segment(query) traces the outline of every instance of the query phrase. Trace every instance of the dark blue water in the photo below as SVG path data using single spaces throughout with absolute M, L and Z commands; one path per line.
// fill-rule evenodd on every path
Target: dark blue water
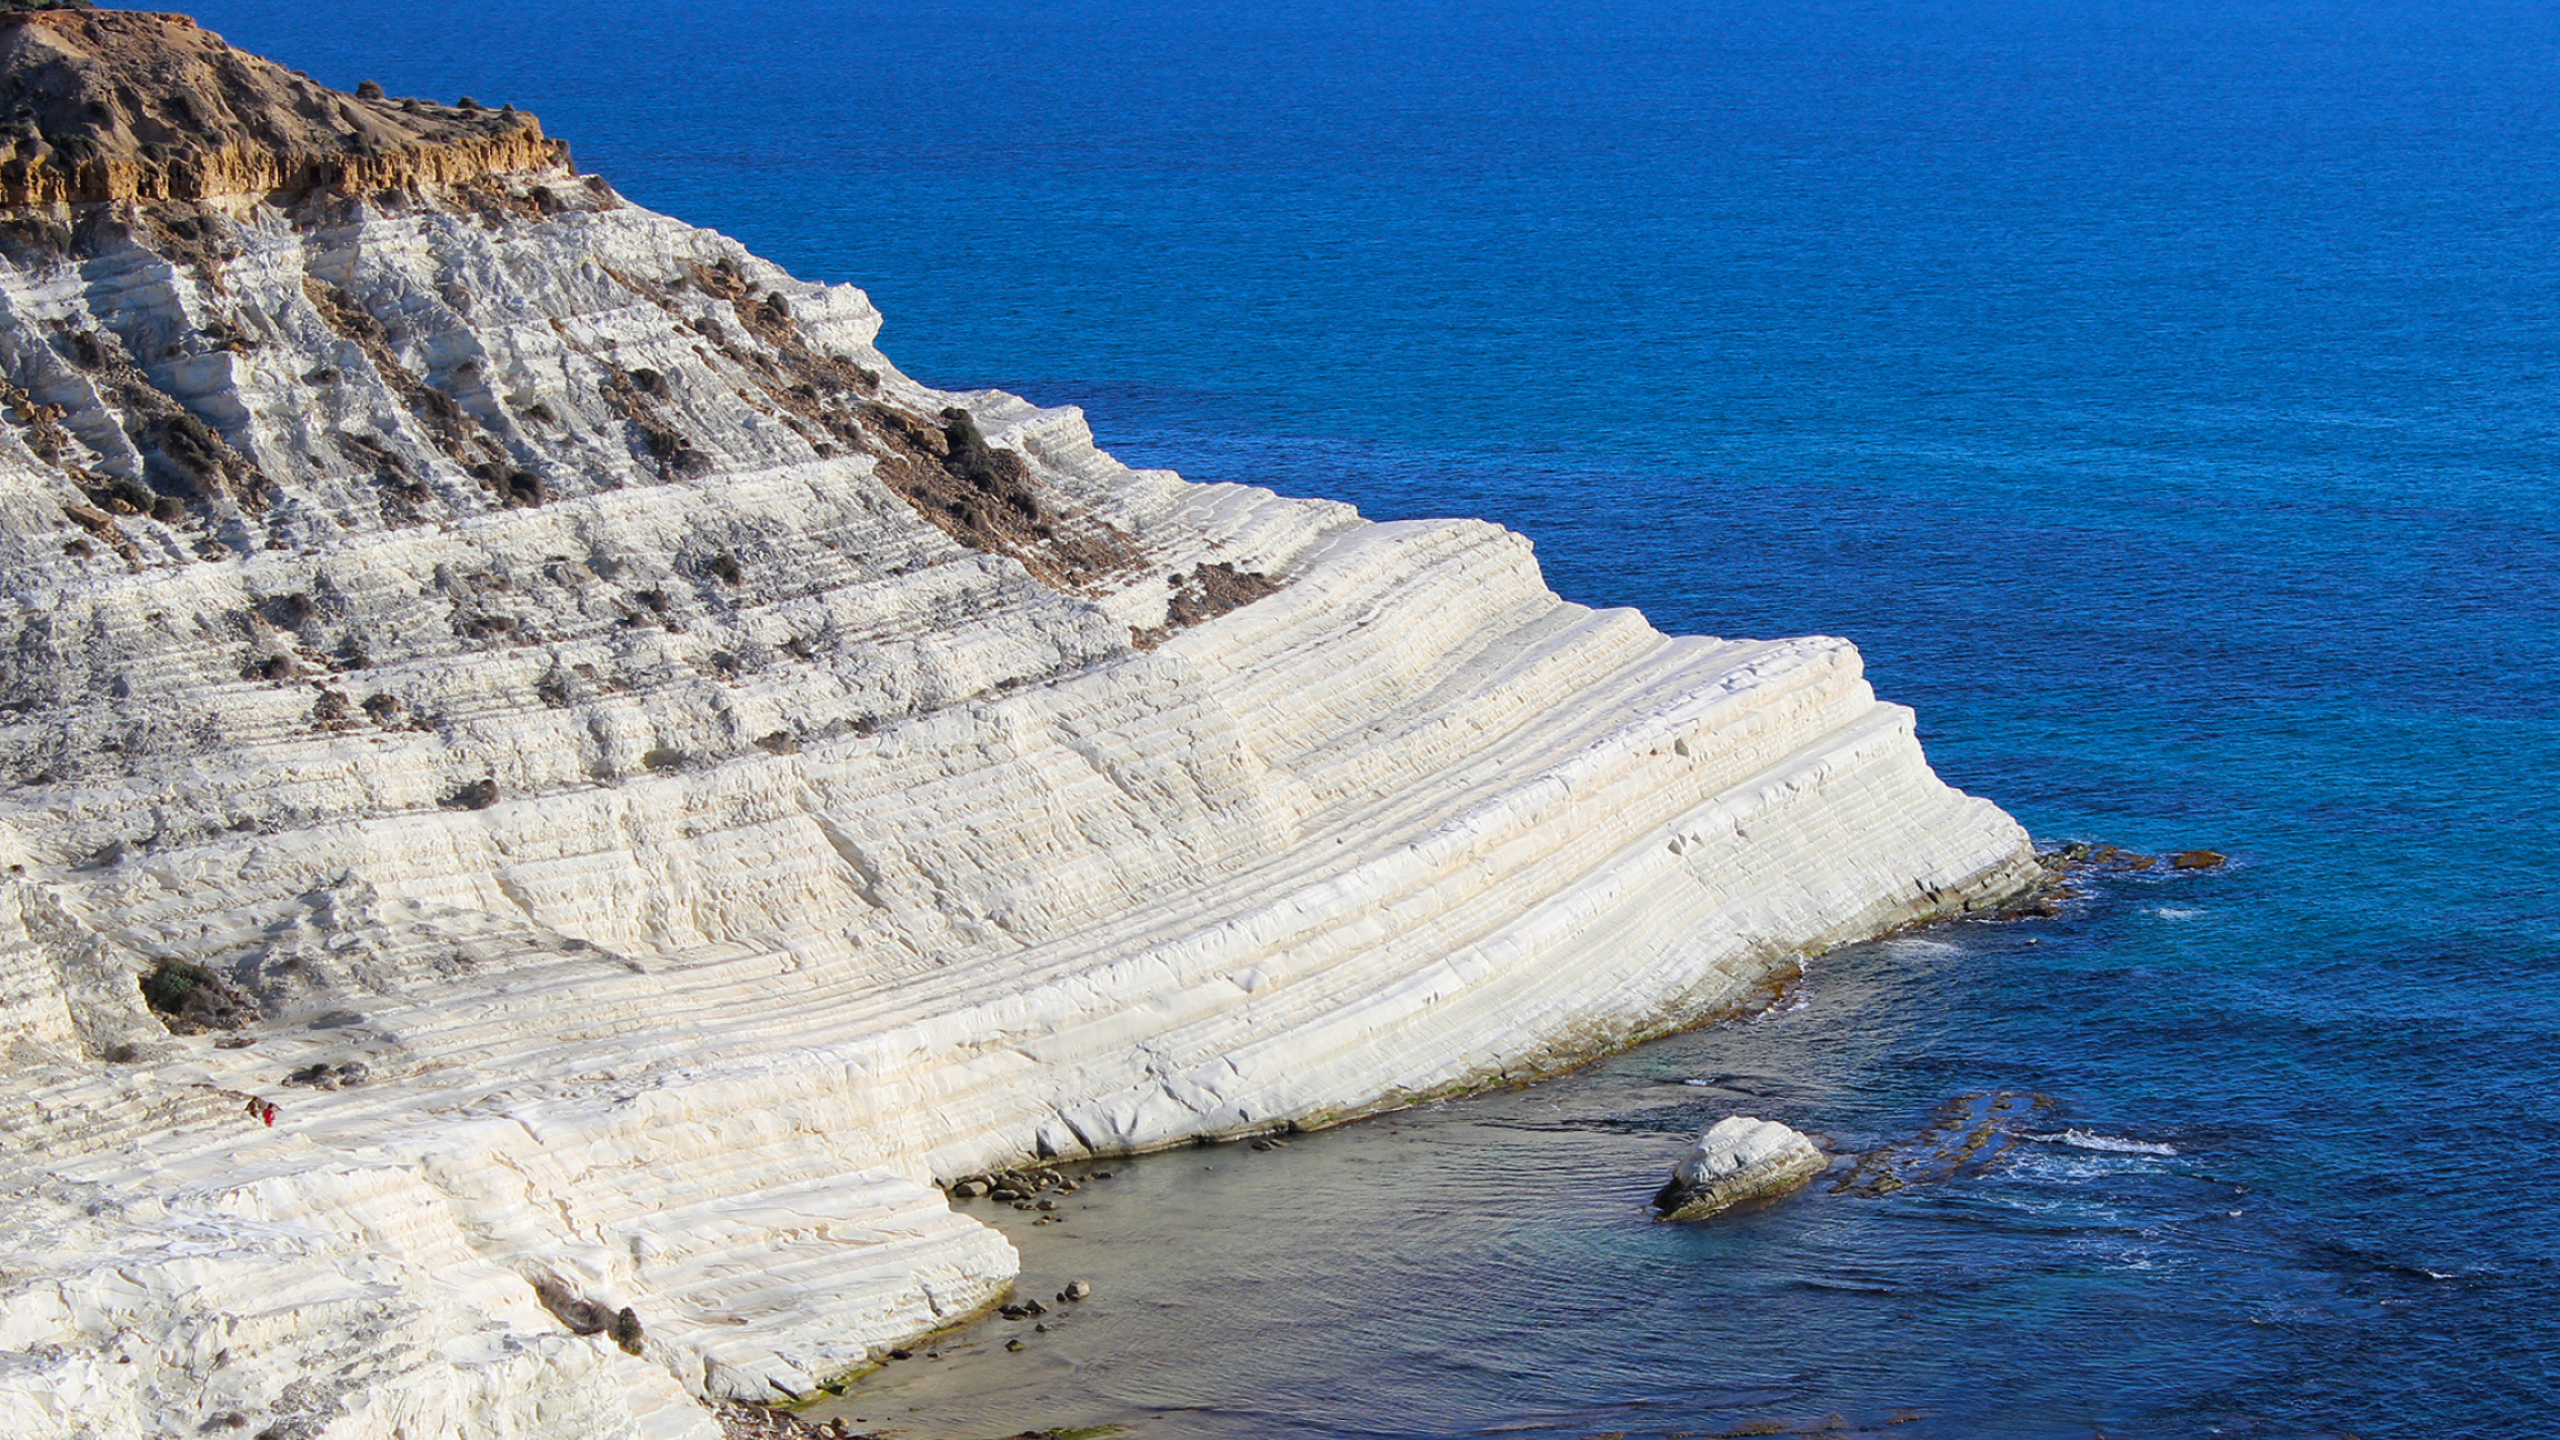
M 208 26 L 331 82 L 531 107 L 633 199 L 730 233 L 804 276 L 862 283 L 890 317 L 883 347 L 921 378 L 1080 404 L 1123 460 L 1353 500 L 1374 516 L 1481 513 L 1530 534 L 1558 591 L 1688 632 L 1852 636 L 1882 693 L 1915 705 L 1941 773 L 2006 805 L 2040 835 L 2231 851 L 2225 873 L 2116 886 L 2068 919 L 1860 950 L 1818 973 L 1798 1011 L 1640 1051 L 1536 1101 L 1502 1096 L 1392 1132 L 1306 1141 L 1251 1181 L 1138 1167 L 1198 1273 L 1224 1273 L 1252 1330 L 1195 1329 L 1196 1354 L 1078 1362 L 1092 1414 L 1168 1434 L 1700 1433 L 1839 1415 L 1890 1434 L 2516 1436 L 2560 1430 L 2560 1179 L 2560 273 L 2560 8 L 2501 0 L 1769 0 L 1765 3 L 707 5 L 227 1 L 199 10 Z M 1912 1135 L 1949 1096 L 2000 1087 L 2051 1094 L 2062 1126 L 2149 1150 L 2031 1142 L 1995 1171 L 1878 1200 L 1815 1197 L 1717 1231 L 1648 1228 L 1628 1205 L 1678 1131 L 1747 1107 L 1868 1147 Z M 1421 1197 L 1360 1179 L 1359 1155 L 1404 1155 Z M 1730 1071 L 1764 1076 L 1748 1096 L 1676 1083 Z M 1262 1215 L 1237 1196 L 1295 1192 Z

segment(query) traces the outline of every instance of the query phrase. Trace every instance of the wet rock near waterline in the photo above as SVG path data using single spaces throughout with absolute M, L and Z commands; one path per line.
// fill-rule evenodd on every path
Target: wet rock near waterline
M 2164 867 L 2183 871 L 2216 868 L 2227 862 L 2227 856 L 2211 849 L 2192 849 L 2157 855 L 2136 851 L 2110 843 L 2073 842 L 2039 853 L 2036 860 L 2047 871 L 2063 877 L 2082 872 L 2147 873 Z
M 870 1432 L 854 1432 L 840 1419 L 812 1420 L 783 1409 L 731 1401 L 713 1407 L 722 1429 L 723 1440 L 878 1440 Z
M 1930 1125 L 1909 1143 L 1872 1150 L 1860 1156 L 1852 1170 L 1831 1187 L 1830 1193 L 1874 1197 L 1890 1194 L 1914 1185 L 1929 1184 L 1985 1171 L 2045 1122 L 2057 1108 L 2057 1101 L 2043 1094 L 2001 1091 L 1956 1097 L 1939 1107 Z
M 1776 1122 L 1735 1115 L 1717 1122 L 1704 1135 L 1653 1200 L 1664 1221 L 1685 1222 L 1704 1219 L 1746 1202 L 1776 1198 L 1803 1186 L 1828 1167 L 1829 1160 L 1808 1136 Z
M 2216 869 L 2227 863 L 2227 856 L 2211 849 L 2191 849 L 2162 856 L 2135 851 L 2110 843 L 2072 842 L 2037 853 L 2036 860 L 2046 875 L 2044 882 L 2011 899 L 1992 915 L 1995 920 L 2054 919 L 2064 914 L 2068 903 L 2087 894 L 2077 882 L 2086 876 L 2105 874 L 2138 875 L 2162 871 L 2187 872 Z
M 945 1183 L 946 1192 L 955 1200 L 986 1198 L 1021 1209 L 1055 1210 L 1054 1201 L 1042 1199 L 1043 1195 L 1062 1197 L 1076 1194 L 1084 1181 L 1108 1179 L 1112 1172 L 1103 1169 L 1086 1174 L 1081 1181 L 1058 1170 L 1046 1167 L 1029 1170 L 1007 1170 L 984 1175 L 962 1177 Z

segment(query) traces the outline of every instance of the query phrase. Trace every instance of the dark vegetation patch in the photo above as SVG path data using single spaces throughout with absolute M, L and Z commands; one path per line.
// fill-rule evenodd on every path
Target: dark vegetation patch
M 695 286 L 711 297 L 729 302 L 741 328 L 770 352 L 760 360 L 744 358 L 756 352 L 730 350 L 731 357 L 751 369 L 821 389 L 865 395 L 877 393 L 879 374 L 848 359 L 817 350 L 795 320 L 788 299 L 777 291 L 758 297 L 734 261 L 724 259 L 714 265 L 692 264 L 689 273 Z M 726 350 L 730 343 L 724 329 L 707 317 L 694 323 L 695 330 Z
M 769 410 L 827 455 L 840 447 L 876 455 L 878 476 L 931 524 L 969 548 L 1013 557 L 1043 582 L 1062 589 L 1083 589 L 1145 560 L 1133 538 L 1095 517 L 1071 514 L 1055 491 L 1038 481 L 1021 455 L 989 445 L 968 411 L 948 409 L 937 422 L 876 400 L 881 378 L 875 371 L 814 346 L 783 293 L 758 292 L 734 260 L 691 264 L 685 273 L 661 284 L 610 271 L 617 282 L 651 300 L 713 346 L 752 380 Z M 605 391 L 634 423 L 651 398 L 643 372 L 618 372 Z M 705 316 L 688 316 L 674 294 L 689 289 L 729 304 L 736 325 Z M 661 460 L 679 437 L 648 443 Z
M 539 222 L 572 207 L 570 203 L 547 186 L 522 187 L 497 177 L 483 176 L 448 188 L 446 193 L 460 204 L 469 207 L 488 228 L 501 231 L 518 222 Z
M 67 518 L 112 548 L 130 563 L 139 566 L 141 562 L 140 551 L 106 512 L 84 504 L 66 503 L 61 508 Z
M 391 350 L 384 326 L 341 288 L 317 276 L 304 277 L 304 291 L 331 330 L 356 344 L 406 409 L 422 423 L 437 447 L 480 479 L 484 486 L 504 498 L 509 456 L 454 397 L 431 386 L 401 363 Z
M 1201 565 L 1195 571 L 1171 577 L 1172 592 L 1164 625 L 1134 632 L 1132 641 L 1138 649 L 1152 650 L 1176 632 L 1216 618 L 1281 590 L 1283 582 L 1260 572 L 1242 571 L 1227 561 Z
M 614 1312 L 606 1306 L 577 1295 L 556 1278 L 545 1276 L 533 1282 L 536 1299 L 573 1334 L 584 1336 L 602 1333 L 613 1324 Z
M 299 591 L 264 597 L 257 601 L 256 612 L 270 624 L 281 630 L 298 631 L 313 621 L 319 615 L 319 605 L 310 593 Z
M 326 1091 L 334 1091 L 362 1086 L 369 1077 L 369 1068 L 363 1061 L 346 1061 L 337 1063 L 316 1062 L 291 1071 L 282 1078 L 282 1083 L 291 1086 L 307 1086 Z
M 535 692 L 538 699 L 546 706 L 552 708 L 566 708 L 572 704 L 574 696 L 571 673 L 561 667 L 555 659 L 553 665 L 536 681 Z
M 745 572 L 743 564 L 734 550 L 721 550 L 707 553 L 696 551 L 679 554 L 678 567 L 704 584 L 715 582 L 721 585 L 734 587 L 743 583 Z
M 924 518 L 968 548 L 1011 556 L 1042 581 L 1062 589 L 1086 589 L 1109 575 L 1143 564 L 1144 554 L 1128 534 L 1095 517 L 1068 517 L 1017 453 L 989 446 L 967 410 L 945 409 L 939 426 L 911 413 L 874 402 L 856 412 L 870 449 L 879 457 L 876 474 Z
M 468 469 L 509 508 L 533 508 L 539 506 L 551 497 L 547 485 L 537 473 L 517 467 L 481 461 Z
M 61 422 L 69 414 L 63 406 L 39 403 L 24 387 L 0 380 L 0 406 L 4 406 L 11 422 L 20 428 L 22 440 L 40 460 L 82 479 L 89 473 L 67 465 L 65 457 L 74 453 L 75 440 Z
M 443 808 L 454 810 L 479 810 L 489 808 L 498 799 L 498 791 L 493 778 L 483 778 L 464 785 L 442 799 L 440 803 Z
M 154 499 L 150 512 L 159 514 L 158 496 L 204 505 L 226 496 L 250 510 L 261 510 L 276 491 L 262 472 L 211 426 L 158 388 L 112 333 L 75 329 L 57 322 L 52 345 L 58 356 L 84 372 L 101 395 L 117 412 L 123 429 L 145 456 L 145 479 Z
M 662 375 L 648 369 L 629 371 L 609 366 L 607 378 L 600 387 L 601 393 L 618 415 L 631 425 L 639 440 L 640 449 L 657 464 L 668 478 L 707 471 L 711 461 L 660 409 L 660 402 L 671 393 Z
M 465 571 L 449 565 L 438 565 L 432 582 L 436 591 L 446 597 L 451 607 L 449 621 L 457 639 L 491 649 L 492 642 L 533 643 L 541 639 L 540 626 L 515 611 L 523 605 L 526 597 L 517 596 L 509 576 L 495 570 Z
M 172 1034 L 187 1035 L 239 1029 L 255 1018 L 253 1002 L 236 985 L 201 966 L 164 957 L 139 982 L 146 1005 Z
M 74 232 L 70 224 L 45 211 L 8 208 L 0 208 L 0 254 L 22 270 L 33 270 L 68 259 L 73 248 Z
M 378 692 L 367 697 L 361 704 L 362 711 L 383 729 L 431 732 L 437 727 L 435 721 L 426 714 L 413 712 L 402 697 L 385 692 Z
M 384 523 L 394 526 L 421 523 L 426 519 L 425 508 L 436 498 L 433 488 L 404 457 L 375 437 L 352 431 L 340 431 L 331 436 L 343 455 L 357 467 L 371 470 L 379 494 Z
M 126 233 L 132 242 L 190 270 L 212 293 L 228 294 L 223 268 L 242 254 L 229 221 L 200 202 L 184 200 L 164 200 L 152 204 L 131 206 L 125 213 Z

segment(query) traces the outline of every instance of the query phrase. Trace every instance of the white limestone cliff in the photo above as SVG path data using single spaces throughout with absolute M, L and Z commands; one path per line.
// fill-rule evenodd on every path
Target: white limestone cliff
M 1004 1239 L 949 1209 L 933 1182 L 1030 1155 L 1118 1154 L 1347 1116 L 1562 1065 L 1733 1009 L 1820 949 L 2006 896 L 2036 875 L 2019 827 L 1929 772 L 1904 709 L 1876 701 L 1847 642 L 1684 639 L 1550 594 L 1523 539 L 1477 521 L 1369 524 L 1346 506 L 1127 470 L 1096 450 L 1078 412 L 918 386 L 871 347 L 879 318 L 858 290 L 801 284 L 722 237 L 625 204 L 600 182 L 537 167 L 408 188 L 19 207 L 0 229 L 0 1034 L 0 1433 L 329 1435 L 716 1436 L 698 1397 L 788 1398 L 995 1300 L 1016 1265 Z M 230 1029 L 175 1035 L 143 999 L 196 983 Z M 563 1322 L 563 1308 L 634 1311 L 637 1356 Z

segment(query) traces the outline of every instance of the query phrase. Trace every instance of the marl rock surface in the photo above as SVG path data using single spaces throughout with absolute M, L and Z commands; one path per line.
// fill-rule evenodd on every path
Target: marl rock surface
M 1906 710 L 1876 701 L 1844 641 L 1681 638 L 1550 594 L 1523 539 L 1476 521 L 1369 524 L 1346 506 L 1126 469 L 1096 450 L 1078 412 L 917 385 L 872 347 L 879 318 L 858 290 L 811 285 L 467 122 L 289 86 L 243 113 L 232 180 L 159 184 L 34 165 L 0 231 L 0 1433 L 42 1437 L 158 1434 L 716 1436 L 705 1398 L 788 1399 L 1001 1297 L 1017 1263 L 1001 1236 L 953 1212 L 934 1182 L 1042 1155 L 1113 1154 L 1339 1118 L 1572 1062 L 1743 1004 L 1772 968 L 1899 924 L 1988 904 L 2039 875 L 2017 825 L 1929 772 Z M 74 38 L 133 17 L 0 18 L 8 106 L 34 105 L 40 158 L 76 134 L 135 136 L 206 68 L 268 73 L 160 20 L 179 78 L 110 55 L 110 113 L 60 133 L 43 97 Z M 302 163 L 304 98 L 353 153 L 478 155 L 381 171 Z
M 1664 1221 L 1683 1222 L 1705 1219 L 1743 1203 L 1781 1196 L 1802 1187 L 1828 1167 L 1828 1159 L 1809 1137 L 1781 1123 L 1733 1115 L 1710 1126 L 1655 1198 L 1654 1205 Z

